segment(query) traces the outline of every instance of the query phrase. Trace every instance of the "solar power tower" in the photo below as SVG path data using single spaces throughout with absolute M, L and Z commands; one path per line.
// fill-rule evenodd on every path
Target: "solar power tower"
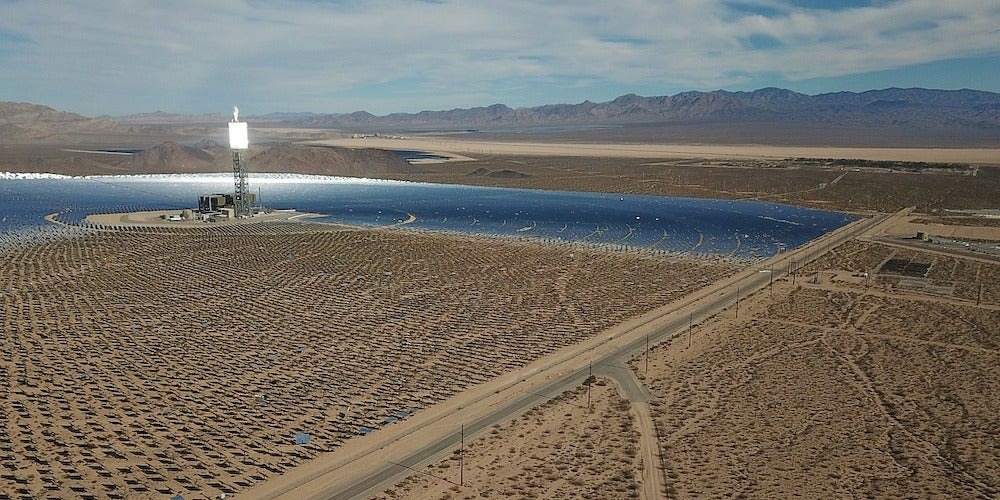
M 230 146 L 233 157 L 233 162 L 235 189 L 233 200 L 236 218 L 250 217 L 250 197 L 248 189 L 245 153 L 248 148 L 248 140 L 247 123 L 238 121 L 239 108 L 234 106 L 233 115 L 233 121 L 229 123 L 229 132 Z

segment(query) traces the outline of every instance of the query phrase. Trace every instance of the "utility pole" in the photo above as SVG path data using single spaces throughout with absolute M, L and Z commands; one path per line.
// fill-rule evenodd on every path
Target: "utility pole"
M 736 297 L 735 310 L 735 316 L 738 320 L 739 309 L 740 297 L 740 287 L 737 287 Z
M 773 263 L 770 267 L 769 278 L 769 297 L 773 297 L 773 276 L 774 268 Z
M 464 423 L 461 427 L 461 433 L 460 456 L 460 486 L 464 486 Z
M 646 337 L 646 373 L 649 373 L 649 335 L 647 332 Z
M 592 360 L 589 363 L 589 375 L 587 380 L 588 394 L 588 402 L 587 406 L 589 411 L 591 408 L 591 392 L 593 383 L 592 382 L 592 376 L 593 378 L 592 369 Z
M 693 319 L 693 313 L 689 313 L 689 328 L 688 333 L 689 331 L 688 340 L 688 348 L 692 347 L 691 346 L 692 339 Z

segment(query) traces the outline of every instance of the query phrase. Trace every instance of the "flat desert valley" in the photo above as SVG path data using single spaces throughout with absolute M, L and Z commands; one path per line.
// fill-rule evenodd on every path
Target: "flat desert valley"
M 480 139 L 474 136 L 453 140 L 446 136 L 387 138 L 373 137 L 328 139 L 309 141 L 314 144 L 333 146 L 387 149 L 404 149 L 442 153 L 448 155 L 467 153 L 479 155 L 520 156 L 553 156 L 668 159 L 687 158 L 745 159 L 824 158 L 862 159 L 880 161 L 970 163 L 981 164 L 994 164 L 998 161 L 996 148 L 942 148 L 794 146 L 751 144 L 730 145 L 718 144 L 645 144 L 623 143 L 557 142 L 533 140 Z
M 1000 486 L 1000 256 L 963 245 L 1000 246 L 1000 167 L 996 149 L 822 149 L 743 146 L 649 146 L 437 139 L 309 139 L 310 148 L 330 145 L 430 151 L 452 159 L 385 175 L 402 180 L 773 201 L 856 213 L 860 220 L 803 248 L 751 263 L 630 248 L 287 221 L 203 227 L 163 227 L 112 219 L 102 228 L 65 228 L 65 237 L 9 247 L 0 254 L 3 418 L 0 434 L 0 498 L 439 498 L 781 498 L 914 497 L 997 498 Z

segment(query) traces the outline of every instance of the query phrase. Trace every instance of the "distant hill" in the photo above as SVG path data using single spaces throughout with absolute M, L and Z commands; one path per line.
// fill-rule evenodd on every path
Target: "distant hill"
M 211 171 L 214 164 L 218 163 L 217 156 L 204 150 L 193 147 L 184 146 L 173 141 L 166 141 L 160 145 L 134 154 L 122 165 L 137 173 L 193 173 Z
M 101 118 L 114 121 L 121 124 L 136 125 L 216 125 L 220 123 L 225 123 L 231 120 L 231 116 L 216 113 L 196 115 L 189 115 L 158 111 L 150 113 L 143 113 L 117 117 L 103 116 Z
M 25 172 L 43 172 L 76 175 L 232 172 L 232 157 L 229 149 L 212 140 L 203 140 L 189 146 L 170 141 L 130 154 L 103 154 L 99 152 L 44 146 L 7 146 L 0 158 L 0 171 Z M 299 145 L 290 143 L 263 143 L 250 147 L 248 165 L 251 174 L 266 172 L 282 173 L 286 172 L 353 177 L 375 177 L 392 174 L 423 172 L 421 168 L 410 164 L 392 152 L 381 150 Z
M 494 178 L 517 179 L 531 177 L 530 175 L 515 170 L 507 169 L 495 170 L 495 171 L 480 167 L 466 174 L 469 176 L 490 177 Z
M 301 145 L 288 143 L 254 145 L 248 152 L 248 167 L 250 172 L 272 172 L 276 173 L 291 172 L 322 175 L 360 177 L 371 177 L 383 174 L 417 172 L 421 170 L 391 152 L 380 150 Z M 163 173 L 228 172 L 232 170 L 232 157 L 229 150 L 210 140 L 203 140 L 193 146 L 186 146 L 170 141 L 127 157 L 118 164 L 117 169 L 129 173 Z
M 423 171 L 418 167 L 411 165 L 403 159 L 389 151 L 370 149 L 356 149 L 321 146 L 308 146 L 289 143 L 279 143 L 254 154 L 247 160 L 253 172 L 294 172 L 308 174 L 359 177 L 374 177 L 380 175 L 398 173 L 414 173 Z
M 412 114 L 400 113 L 378 116 L 362 111 L 346 114 L 327 114 L 289 118 L 282 123 L 293 126 L 351 129 L 392 129 L 475 128 L 487 131 L 504 128 L 561 125 L 701 123 L 736 121 L 745 122 L 830 123 L 869 127 L 885 125 L 925 128 L 957 127 L 1000 131 L 1000 94 L 973 90 L 884 89 L 858 93 L 842 92 L 811 96 L 783 89 L 767 88 L 749 92 L 686 92 L 670 96 L 645 97 L 629 94 L 604 103 L 554 104 L 535 107 L 514 109 L 502 104 L 473 108 L 442 111 L 424 111 Z
M 77 133 L 128 133 L 129 129 L 115 122 L 103 119 L 91 118 L 72 113 L 59 111 L 49 107 L 35 104 L 12 102 L 0 102 L 0 140 L 4 141 L 45 140 L 58 140 L 59 136 Z

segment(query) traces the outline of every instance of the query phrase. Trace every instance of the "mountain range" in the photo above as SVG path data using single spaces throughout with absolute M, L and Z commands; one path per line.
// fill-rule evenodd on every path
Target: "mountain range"
M 247 121 L 261 128 L 336 129 L 346 133 L 367 132 L 412 133 L 442 131 L 473 131 L 487 133 L 531 132 L 552 134 L 555 129 L 587 139 L 724 143 L 783 143 L 881 146 L 1000 146 L 1000 94 L 986 91 L 903 88 L 808 95 L 777 88 L 765 88 L 750 92 L 710 91 L 650 97 L 627 94 L 610 101 L 514 108 L 501 104 L 480 107 L 377 116 L 365 111 L 346 113 L 279 112 L 246 117 Z M 225 114 L 184 115 L 158 112 L 116 117 L 90 118 L 34 104 L 0 102 L 0 142 L 43 140 L 52 142 L 74 134 L 143 134 L 156 137 L 168 128 L 182 135 L 198 134 L 230 120 Z M 602 126 L 605 131 L 592 132 Z
M 686 92 L 670 96 L 644 97 L 629 93 L 602 104 L 588 101 L 577 104 L 556 104 L 514 109 L 502 104 L 481 107 L 376 116 L 364 111 L 345 114 L 295 115 L 278 120 L 283 124 L 302 127 L 353 129 L 368 128 L 393 129 L 476 128 L 484 130 L 555 125 L 606 125 L 735 121 L 752 122 L 790 122 L 854 124 L 864 126 L 894 125 L 923 128 L 954 127 L 1000 131 L 1000 94 L 973 90 L 941 90 L 893 88 L 863 92 L 839 92 L 812 96 L 778 88 L 766 88 L 750 92 Z

